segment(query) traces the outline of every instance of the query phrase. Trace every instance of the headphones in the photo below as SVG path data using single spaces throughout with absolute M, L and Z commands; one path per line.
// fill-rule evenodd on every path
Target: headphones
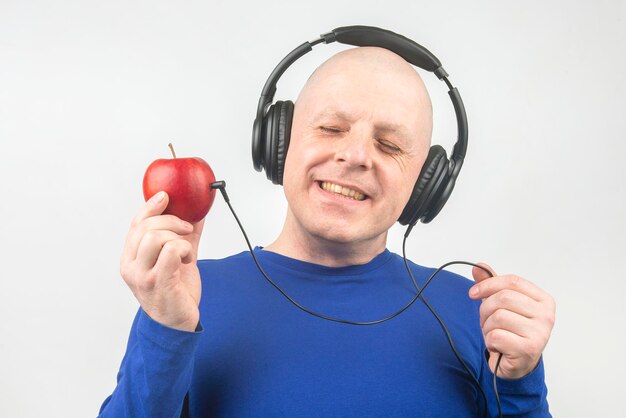
M 255 170 L 260 172 L 264 168 L 269 180 L 276 184 L 282 184 L 285 161 L 289 145 L 294 106 L 292 101 L 278 101 L 272 104 L 278 80 L 287 68 L 303 55 L 311 51 L 313 46 L 323 42 L 327 44 L 334 42 L 356 46 L 372 46 L 385 48 L 397 54 L 413 65 L 435 74 L 439 79 L 444 81 L 449 89 L 448 93 L 452 101 L 457 119 L 458 138 L 449 160 L 445 149 L 439 145 L 432 145 L 409 199 L 398 220 L 401 225 L 409 225 L 409 230 L 420 220 L 424 223 L 430 222 L 441 210 L 452 192 L 466 153 L 468 133 L 467 119 L 463 103 L 458 91 L 447 79 L 448 75 L 437 58 L 428 50 L 415 42 L 403 36 L 381 28 L 369 26 L 343 26 L 321 35 L 319 39 L 301 44 L 282 59 L 270 75 L 261 93 L 253 126 L 252 139 L 252 157 Z

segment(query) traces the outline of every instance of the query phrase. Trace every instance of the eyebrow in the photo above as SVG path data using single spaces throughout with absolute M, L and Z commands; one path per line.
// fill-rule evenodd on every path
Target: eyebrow
M 317 114 L 313 122 L 316 123 L 321 119 L 328 117 L 332 117 L 351 122 L 356 118 L 354 116 L 344 111 L 330 108 L 328 108 Z
M 328 117 L 333 117 L 344 121 L 353 122 L 356 118 L 356 116 L 342 110 L 331 108 L 327 108 L 318 114 L 313 120 L 314 125 L 322 119 Z M 403 139 L 408 139 L 409 133 L 407 129 L 404 125 L 386 121 L 384 121 L 376 124 L 376 129 L 381 132 L 397 134 Z

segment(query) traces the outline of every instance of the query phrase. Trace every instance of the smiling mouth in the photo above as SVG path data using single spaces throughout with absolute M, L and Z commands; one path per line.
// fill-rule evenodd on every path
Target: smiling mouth
M 327 182 L 318 182 L 319 187 L 326 191 L 337 194 L 343 197 L 354 200 L 361 201 L 367 199 L 367 196 L 359 192 L 346 187 L 341 186 L 333 183 Z

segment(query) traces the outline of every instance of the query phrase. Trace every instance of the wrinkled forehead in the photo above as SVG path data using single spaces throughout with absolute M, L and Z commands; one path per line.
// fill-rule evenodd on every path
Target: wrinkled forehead
M 417 110 L 425 105 L 427 101 L 423 95 L 420 87 L 410 80 L 391 73 L 372 72 L 362 68 L 355 68 L 337 72 L 328 73 L 319 77 L 315 82 L 305 88 L 298 99 L 310 101 L 312 105 L 323 106 L 327 103 L 351 102 L 353 108 L 376 105 L 381 107 L 402 108 L 410 107 Z

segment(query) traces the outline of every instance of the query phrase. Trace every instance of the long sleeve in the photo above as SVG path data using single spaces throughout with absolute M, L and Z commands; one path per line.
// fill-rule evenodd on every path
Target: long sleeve
M 182 331 L 167 327 L 150 318 L 140 307 L 132 325 L 126 350 L 117 377 L 117 386 L 111 395 L 104 400 L 98 416 L 103 418 L 110 417 L 179 417 L 185 395 L 191 383 L 195 353 L 203 330 L 202 326 L 199 322 L 195 332 Z
M 528 418 L 540 418 L 551 417 L 547 400 L 547 388 L 545 384 L 545 378 L 543 360 L 543 356 L 536 368 L 530 374 L 518 379 L 504 379 L 497 376 L 496 380 L 502 411 L 503 417 Z M 489 403 L 489 414 L 492 418 L 498 416 L 497 402 L 495 396 L 493 385 L 493 374 L 489 367 L 486 354 L 480 377 L 480 382 L 486 393 Z

